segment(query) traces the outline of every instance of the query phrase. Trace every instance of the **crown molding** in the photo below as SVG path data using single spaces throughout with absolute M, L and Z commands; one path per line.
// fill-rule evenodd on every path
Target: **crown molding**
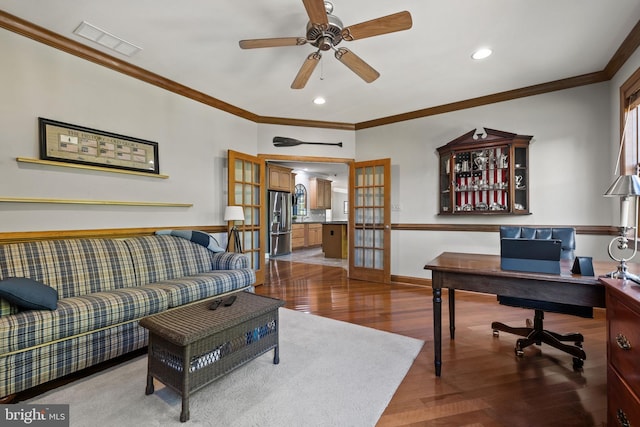
M 256 123 L 344 130 L 360 130 L 440 114 L 551 92 L 610 80 L 637 49 L 640 45 L 640 20 L 634 27 L 614 54 L 604 69 L 600 71 L 475 98 L 357 123 L 347 123 L 261 116 L 240 108 L 131 64 L 107 54 L 60 35 L 0 10 L 0 27 L 76 56 L 114 70 L 177 94 Z

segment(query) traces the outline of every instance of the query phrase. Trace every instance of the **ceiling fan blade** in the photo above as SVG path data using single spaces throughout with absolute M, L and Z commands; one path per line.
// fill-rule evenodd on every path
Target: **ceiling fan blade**
M 323 0 L 303 0 L 303 3 L 307 12 L 307 14 L 312 25 L 316 26 L 318 25 L 327 28 L 329 24 L 324 2 Z
M 341 34 L 343 39 L 349 41 L 405 30 L 412 28 L 412 21 L 411 14 L 407 11 L 403 11 L 350 26 L 343 29 Z
M 289 37 L 285 38 L 276 38 L 256 39 L 242 40 L 238 43 L 242 49 L 264 48 L 269 47 L 275 47 L 290 46 L 303 45 L 306 43 L 306 39 L 302 37 Z
M 300 69 L 291 86 L 292 89 L 302 89 L 306 84 L 318 63 L 321 58 L 321 54 L 318 52 L 314 52 L 308 56 Z
M 335 57 L 349 68 L 356 74 L 362 78 L 365 82 L 370 83 L 377 79 L 380 75 L 378 72 L 354 53 L 345 48 L 338 48 L 335 53 Z

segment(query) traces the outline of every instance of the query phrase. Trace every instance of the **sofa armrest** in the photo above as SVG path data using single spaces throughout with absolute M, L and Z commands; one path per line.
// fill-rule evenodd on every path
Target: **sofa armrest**
M 216 253 L 212 255 L 212 270 L 232 270 L 236 269 L 249 268 L 249 260 L 247 255 L 241 253 L 226 252 Z

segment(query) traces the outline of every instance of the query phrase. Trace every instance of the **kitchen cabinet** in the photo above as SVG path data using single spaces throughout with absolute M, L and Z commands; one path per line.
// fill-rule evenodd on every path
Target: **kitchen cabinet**
M 309 180 L 309 203 L 310 209 L 331 209 L 331 200 L 332 196 L 331 181 L 318 178 L 313 178 Z
M 522 215 L 530 213 L 529 200 L 529 189 L 530 185 L 528 148 L 532 136 L 519 135 L 507 132 L 485 128 L 483 136 L 479 136 L 475 129 L 438 148 L 439 160 L 439 215 L 472 215 L 485 214 L 492 215 L 499 214 Z
M 318 246 L 322 244 L 322 223 L 314 223 L 312 224 L 307 224 L 308 229 L 307 246 L 309 247 Z
M 348 251 L 347 230 L 347 224 L 338 224 L 324 223 L 322 230 L 322 243 L 324 255 L 327 258 L 335 258 L 346 259 Z
M 640 286 L 630 281 L 624 281 L 616 279 L 601 279 L 606 288 L 607 356 L 607 390 L 608 426 L 640 426 L 640 370 L 637 362 L 640 357 L 640 330 L 637 325 L 640 324 Z
M 322 244 L 322 223 L 294 223 L 292 226 L 292 250 L 318 246 Z
M 268 190 L 288 192 L 292 192 L 294 187 L 293 183 L 295 182 L 293 178 L 295 175 L 292 174 L 292 169 L 284 167 L 277 165 L 271 165 L 271 163 L 268 167 Z
M 304 248 L 306 244 L 305 233 L 306 235 L 305 228 L 305 224 L 292 224 L 292 250 Z

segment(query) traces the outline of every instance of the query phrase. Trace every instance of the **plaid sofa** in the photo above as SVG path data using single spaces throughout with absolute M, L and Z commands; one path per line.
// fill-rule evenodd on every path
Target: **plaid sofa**
M 215 253 L 186 239 L 167 235 L 155 235 L 122 239 L 86 239 L 52 240 L 0 245 L 0 280 L 12 277 L 28 277 L 55 288 L 58 294 L 57 310 L 19 310 L 0 299 L 0 397 L 7 396 L 146 346 L 148 341 L 148 332 L 137 323 L 143 317 L 198 300 L 240 290 L 253 290 L 255 272 L 249 267 L 246 255 L 231 253 Z

